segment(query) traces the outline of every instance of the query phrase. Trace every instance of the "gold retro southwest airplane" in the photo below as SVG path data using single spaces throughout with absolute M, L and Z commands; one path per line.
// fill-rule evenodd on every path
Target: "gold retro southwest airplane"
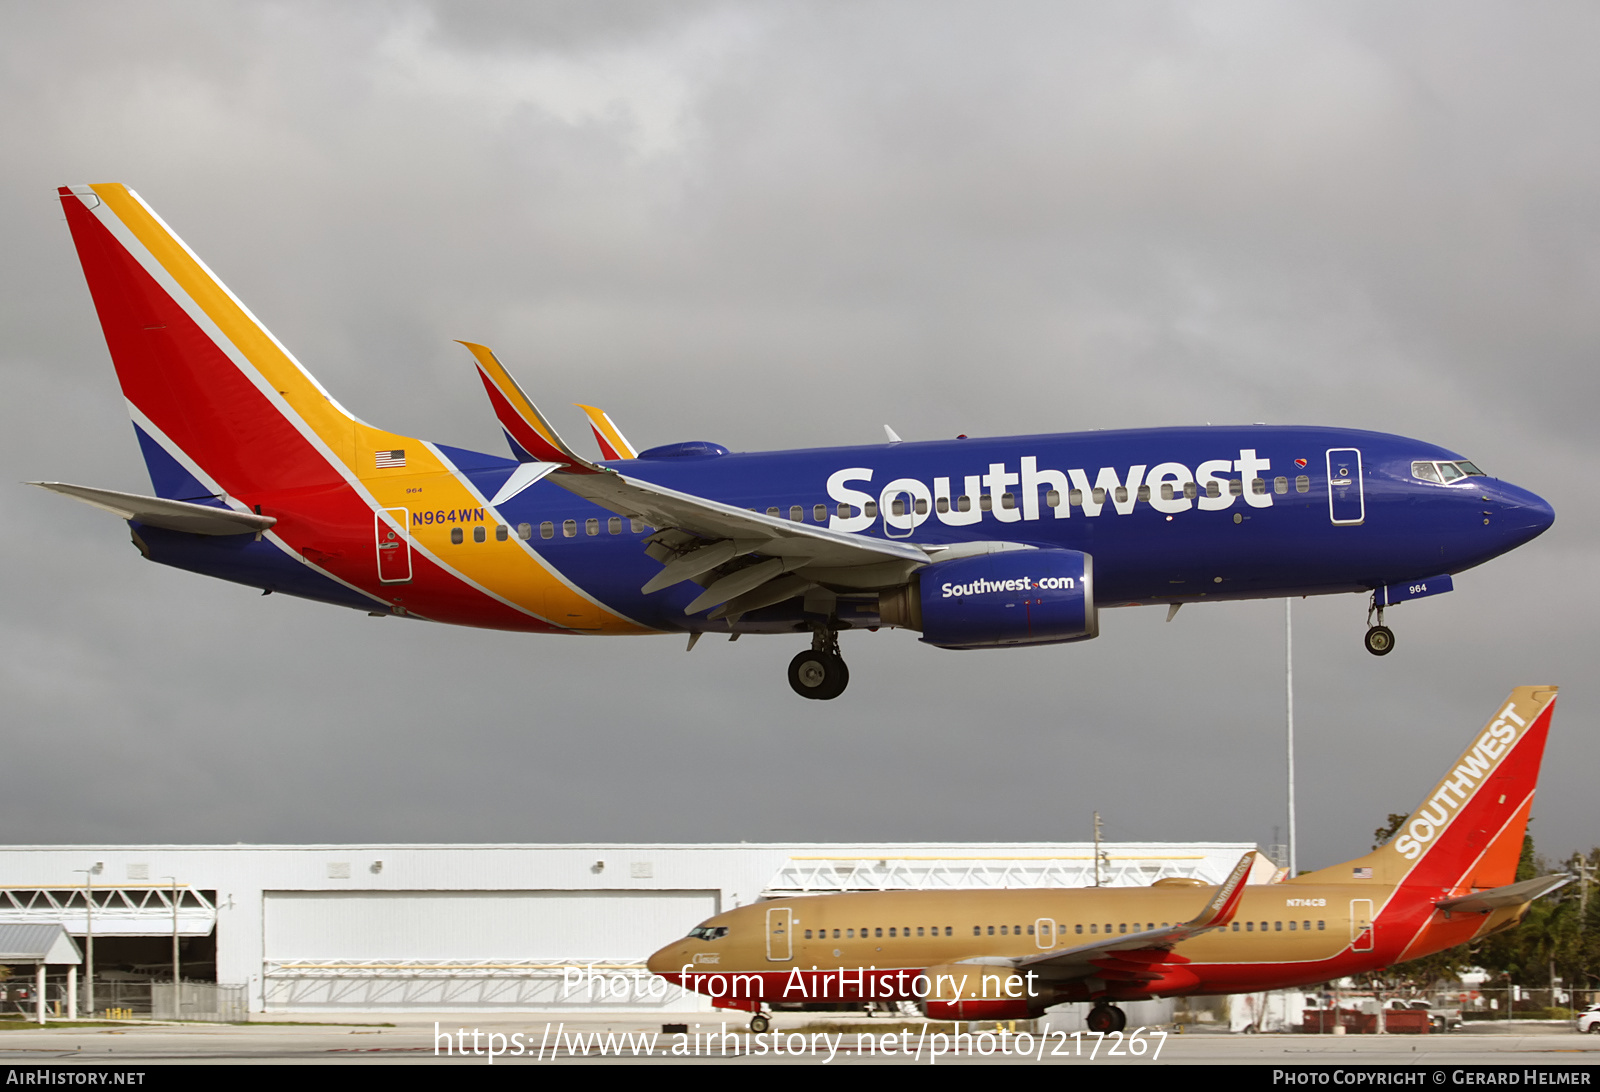
M 1001 648 L 1094 639 L 1101 607 L 1347 593 L 1368 596 L 1367 649 L 1380 656 L 1394 647 L 1384 608 L 1452 589 L 1452 577 L 1538 536 L 1554 519 L 1549 504 L 1438 445 L 1381 433 L 1313 427 L 1170 428 L 970 439 L 749 453 L 695 440 L 635 452 L 603 411 L 586 406 L 603 458 L 591 462 L 565 443 L 486 346 L 466 344 L 512 451 L 506 459 L 372 427 L 345 410 L 133 192 L 119 184 L 64 186 L 58 192 L 156 495 L 151 497 L 62 483 L 35 483 L 109 510 L 130 522 L 135 544 L 149 560 L 243 584 L 389 616 L 533 633 L 646 634 L 767 633 L 811 636 L 789 665 L 789 684 L 805 698 L 837 698 L 850 678 L 837 644 L 840 631 L 902 626 L 941 649 Z
M 1149 887 L 857 893 L 782 899 L 752 904 L 710 918 L 649 958 L 652 972 L 711 997 L 717 1006 L 753 1012 L 752 1029 L 766 1031 L 765 1004 L 916 1001 L 931 1019 L 1028 1019 L 1061 1002 L 1093 1002 L 1087 1022 L 1093 1030 L 1110 1032 L 1126 1025 L 1117 1001 L 1261 991 L 1319 983 L 1416 958 L 1511 927 L 1521 920 L 1532 900 L 1571 881 L 1565 874 L 1514 882 L 1555 701 L 1554 686 L 1518 687 L 1388 843 L 1362 857 L 1274 883 L 1246 885 L 1254 854 L 1247 854 L 1222 885 L 1211 888 L 1191 879 L 1161 879 Z

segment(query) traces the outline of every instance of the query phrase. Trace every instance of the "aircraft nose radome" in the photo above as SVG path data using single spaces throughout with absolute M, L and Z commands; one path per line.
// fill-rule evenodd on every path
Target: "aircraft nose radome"
M 656 975 L 671 971 L 680 969 L 673 964 L 675 954 L 677 950 L 677 945 L 669 945 L 650 956 L 647 961 L 647 969 Z
M 1502 485 L 1500 489 L 1501 511 L 1497 520 L 1504 529 L 1514 534 L 1519 544 L 1531 540 L 1552 526 L 1555 518 L 1553 508 L 1547 501 L 1531 492 L 1514 486 Z

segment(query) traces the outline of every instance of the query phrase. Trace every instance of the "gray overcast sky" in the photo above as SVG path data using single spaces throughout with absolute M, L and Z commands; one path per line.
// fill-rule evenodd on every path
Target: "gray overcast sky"
M 1558 524 L 1536 543 L 1458 579 L 1456 593 L 1394 609 L 1398 651 L 1379 661 L 1360 648 L 1365 602 L 1354 595 L 1296 604 L 1303 866 L 1363 852 L 1386 813 L 1412 808 L 1513 684 L 1564 685 L 1533 831 L 1552 855 L 1597 844 L 1596 542 L 1593 436 L 1600 341 L 1600 9 L 1591 3 L 1339 3 L 23 3 L 0 3 L 0 214 L 6 246 L 0 269 L 0 457 L 12 482 L 46 478 L 147 492 L 146 476 L 52 187 L 121 180 L 138 191 L 346 406 L 369 421 L 431 439 L 499 452 L 501 440 L 458 337 L 491 343 L 538 400 L 579 433 L 575 400 L 602 404 L 640 446 L 701 437 L 742 449 L 876 442 L 886 420 L 906 439 L 1252 420 L 1374 428 L 1446 444 L 1553 502 Z M 712 641 L 537 638 L 381 620 L 182 574 L 141 561 L 115 518 L 15 484 L 0 489 L 0 689 L 7 728 L 0 772 L 6 842 L 932 840 L 1082 839 L 1099 809 L 1111 838 L 1271 840 L 1282 819 L 1282 602 L 1110 611 L 1095 643 L 1003 653 L 945 653 L 900 632 L 845 635 L 853 688 L 832 704 L 797 699 L 782 678 L 799 637 Z

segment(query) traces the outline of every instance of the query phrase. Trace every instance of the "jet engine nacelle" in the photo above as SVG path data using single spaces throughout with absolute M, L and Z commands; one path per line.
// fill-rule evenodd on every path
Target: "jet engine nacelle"
M 1035 976 L 1022 974 L 1009 964 L 991 964 L 964 962 L 929 967 L 924 972 L 933 987 L 920 1004 L 924 1014 L 930 1019 L 953 1020 L 1029 1019 L 1038 1016 L 1053 1000 L 1040 987 Z
M 1053 550 L 1012 550 L 937 563 L 922 570 L 907 588 L 881 596 L 880 613 L 884 624 L 922 630 L 924 642 L 945 648 L 962 649 L 1057 643 L 1089 639 L 1098 635 L 1098 619 L 1093 597 L 1093 559 L 1080 551 Z

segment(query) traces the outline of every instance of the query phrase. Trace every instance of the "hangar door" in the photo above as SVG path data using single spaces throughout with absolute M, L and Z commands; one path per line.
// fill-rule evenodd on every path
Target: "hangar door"
M 264 947 L 266 960 L 340 960 L 641 959 L 719 911 L 717 891 L 475 891 L 387 892 L 269 891 L 264 894 Z

